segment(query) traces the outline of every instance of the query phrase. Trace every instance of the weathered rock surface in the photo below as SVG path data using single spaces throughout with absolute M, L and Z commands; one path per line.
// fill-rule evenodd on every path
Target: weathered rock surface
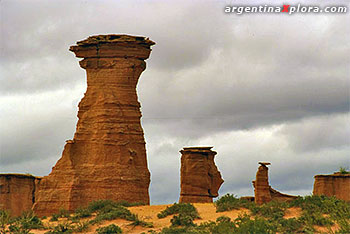
M 20 174 L 0 174 L 0 210 L 4 209 L 10 211 L 12 216 L 19 216 L 22 212 L 26 211 L 31 210 L 35 199 L 35 182 L 41 179 L 32 175 Z
M 253 183 L 255 190 L 255 201 L 257 204 L 261 204 L 265 203 L 270 202 L 272 198 L 271 197 L 270 188 L 268 178 L 268 169 L 267 165 L 271 164 L 269 163 L 263 163 L 259 162 L 260 165 L 256 174 L 256 179 Z
M 268 168 L 267 166 L 271 164 L 267 162 L 259 162 L 260 166 L 259 167 L 256 175 L 256 179 L 253 183 L 255 195 L 254 199 L 256 203 L 260 205 L 266 203 L 267 203 L 273 200 L 280 201 L 286 201 L 296 199 L 294 198 L 298 198 L 295 196 L 284 194 L 274 189 L 269 185 L 268 174 Z
M 136 87 L 140 74 L 147 68 L 144 60 L 149 57 L 151 51 L 150 47 L 156 43 L 146 38 L 123 35 L 101 35 L 89 37 L 85 40 L 78 42 L 76 46 L 71 46 L 70 50 L 79 58 L 84 58 L 80 63 L 81 67 L 87 70 L 87 91 L 79 104 L 78 121 L 74 138 L 66 143 L 62 156 L 53 168 L 51 173 L 41 180 L 36 196 L 36 202 L 33 208 L 38 215 L 47 215 L 57 212 L 61 207 L 70 211 L 99 199 L 122 200 L 149 204 L 149 195 L 148 191 L 150 180 L 150 175 L 147 164 L 144 136 L 140 121 L 141 113 L 136 91 Z
M 219 188 L 224 181 L 223 180 L 220 173 L 215 165 L 214 158 L 217 153 L 211 150 L 212 147 L 190 147 L 184 149 L 180 151 L 182 155 L 181 158 L 181 189 L 180 198 L 179 202 L 186 203 L 201 203 L 212 202 L 213 197 L 217 197 Z
M 316 175 L 314 184 L 313 193 L 315 195 L 319 195 L 334 196 L 339 199 L 345 200 L 346 201 L 350 201 L 350 174 L 349 174 L 333 173 L 335 174 L 327 175 Z

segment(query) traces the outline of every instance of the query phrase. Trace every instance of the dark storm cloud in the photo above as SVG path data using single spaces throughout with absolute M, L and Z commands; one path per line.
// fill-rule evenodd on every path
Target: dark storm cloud
M 287 139 L 292 149 L 296 150 L 297 152 L 310 151 L 316 151 L 329 148 L 339 148 L 346 147 L 350 145 L 350 117 L 348 113 L 344 115 L 336 116 L 328 116 L 316 119 L 307 119 L 300 122 L 287 125 L 281 129 L 280 134 L 284 135 Z
M 71 98 L 79 92 L 70 95 L 62 91 L 53 93 L 48 97 L 42 94 L 32 95 L 30 99 L 26 100 L 24 96 L 10 97 L 0 98 L 0 102 L 2 107 L 0 131 L 0 161 L 1 171 L 11 167 L 16 168 L 16 165 L 21 165 L 25 162 L 35 161 L 40 163 L 40 160 L 52 157 L 58 159 L 62 152 L 65 140 L 72 138 L 76 123 L 77 101 Z M 50 166 L 45 172 L 49 172 Z M 52 104 L 58 101 L 58 103 Z
M 65 1 L 55 2 L 33 1 L 27 2 L 3 1 L 1 19 L 3 23 L 1 38 L 1 63 L 2 76 L 0 89 L 6 93 L 23 92 L 29 93 L 39 91 L 56 89 L 62 87 L 67 87 L 77 82 L 75 76 L 82 76 L 73 54 L 68 51 L 69 46 L 89 35 L 104 33 L 124 33 L 149 36 L 158 43 L 153 52 L 157 54 L 154 59 L 153 68 L 169 71 L 188 68 L 201 63 L 208 55 L 212 47 L 217 45 L 220 41 L 220 36 L 228 27 L 227 20 L 217 16 L 222 15 L 217 6 L 213 4 L 196 6 L 195 4 L 183 2 L 181 9 L 172 8 L 168 2 L 156 2 L 151 5 L 147 2 L 131 3 L 126 1 L 122 2 L 104 1 L 105 2 L 92 1 L 88 3 L 84 1 Z M 41 70 L 44 66 L 46 71 L 56 75 L 36 72 Z M 216 12 L 212 12 L 212 6 L 217 8 Z M 212 17 L 200 17 L 206 14 Z M 10 78 L 14 82 L 7 82 Z M 153 15 L 156 9 L 157 15 Z M 199 32 L 199 28 L 205 29 Z

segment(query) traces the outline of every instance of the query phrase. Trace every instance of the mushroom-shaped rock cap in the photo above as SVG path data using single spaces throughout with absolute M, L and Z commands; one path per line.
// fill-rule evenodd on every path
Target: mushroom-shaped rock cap
M 210 147 L 184 147 L 183 150 L 179 151 L 182 153 L 194 153 L 209 154 L 209 153 L 212 154 L 216 154 L 216 152 L 211 150 L 213 148 L 212 146 Z
M 78 41 L 76 45 L 71 46 L 69 50 L 75 53 L 77 57 L 84 58 L 119 57 L 127 58 L 130 57 L 135 57 L 141 59 L 148 59 L 151 50 L 150 47 L 156 43 L 147 38 L 142 36 L 133 36 L 121 34 L 109 34 L 107 35 L 99 35 L 91 36 L 84 40 Z
M 269 162 L 259 162 L 259 164 L 266 167 L 267 165 L 271 165 L 271 163 Z
M 141 36 L 133 36 L 121 34 L 111 34 L 107 35 L 99 35 L 91 36 L 84 40 L 76 42 L 78 46 L 85 46 L 101 44 L 106 43 L 133 43 L 148 46 L 148 47 L 154 45 L 155 43 L 148 38 Z

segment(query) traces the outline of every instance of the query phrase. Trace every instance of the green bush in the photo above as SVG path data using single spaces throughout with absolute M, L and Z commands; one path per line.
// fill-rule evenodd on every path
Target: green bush
M 340 234 L 340 233 L 344 234 L 346 233 L 350 233 L 350 220 L 348 219 L 340 219 L 342 220 L 338 220 L 338 224 L 340 228 L 339 229 L 339 230 L 335 232 L 338 234 L 338 233 Z
M 97 215 L 94 220 L 91 221 L 94 223 L 98 223 L 104 220 L 113 220 L 118 218 L 125 219 L 129 221 L 133 221 L 136 219 L 135 215 L 130 212 L 127 208 L 120 206 L 117 207 L 105 206 L 98 211 Z
M 51 218 L 50 217 L 50 221 L 58 221 L 59 215 L 57 214 L 53 214 Z
M 277 229 L 275 225 L 274 225 L 268 220 L 262 218 L 256 217 L 253 219 L 248 215 L 244 214 L 246 215 L 240 216 L 234 221 L 235 227 L 232 233 L 248 233 L 252 234 L 271 233 L 276 233 Z
M 153 228 L 154 227 L 152 223 L 146 222 L 140 219 L 139 219 L 138 215 L 134 215 L 133 218 L 132 222 L 133 220 L 133 222 L 128 225 L 137 226 L 141 226 L 149 228 Z
M 0 233 L 6 233 L 7 231 L 7 226 L 10 222 L 10 213 L 8 211 L 4 210 L 0 210 Z
M 300 197 L 290 203 L 290 207 L 300 207 L 303 211 L 301 216 L 298 220 L 302 223 L 303 227 L 310 231 L 314 230 L 313 225 L 324 226 L 329 227 L 335 223 L 335 222 L 339 224 L 340 230 L 344 230 L 344 233 L 347 229 L 347 225 L 350 221 L 350 203 L 342 200 L 337 199 L 334 197 L 329 197 L 321 195 L 322 196 L 310 196 Z
M 172 225 L 168 228 L 164 228 L 161 233 L 174 233 L 207 234 L 246 233 L 312 233 L 316 232 L 314 226 L 320 226 L 327 227 L 329 232 L 332 232 L 331 228 L 336 222 L 340 229 L 335 233 L 350 233 L 350 203 L 345 201 L 339 200 L 333 197 L 319 196 L 311 196 L 299 197 L 295 200 L 290 202 L 279 202 L 273 201 L 269 203 L 258 206 L 251 202 L 247 201 L 242 202 L 237 198 L 232 195 L 225 195 L 216 205 L 217 209 L 221 210 L 226 210 L 235 209 L 239 207 L 245 207 L 250 209 L 251 215 L 244 214 L 233 221 L 228 217 L 224 216 L 219 217 L 216 221 L 205 222 L 195 226 L 192 219 L 182 215 L 175 215 L 171 221 Z M 284 219 L 285 210 L 290 207 L 300 207 L 302 211 L 300 218 L 294 218 Z M 179 208 L 175 206 L 169 207 L 158 215 L 162 217 L 178 212 Z
M 220 198 L 214 203 L 216 207 L 216 212 L 221 212 L 226 211 L 243 208 L 250 208 L 250 207 L 255 205 L 255 203 L 244 199 L 240 199 L 230 194 L 226 194 Z
M 49 220 L 52 221 L 58 221 L 58 218 L 69 218 L 70 216 L 70 214 L 68 210 L 61 208 L 58 213 L 52 215 L 51 219 Z
M 347 171 L 345 167 L 340 167 L 339 172 L 342 174 L 350 174 L 350 171 Z
M 180 213 L 179 215 L 174 215 L 172 219 L 171 220 L 171 225 L 172 227 L 185 226 L 183 227 L 195 226 L 193 222 L 194 218 L 191 216 L 187 214 Z
M 50 231 L 49 231 L 44 234 L 52 234 L 69 233 L 73 233 L 74 229 L 74 227 L 70 224 L 66 222 L 64 223 L 59 223 L 59 224 L 55 226 L 50 228 Z
M 91 217 L 92 213 L 92 211 L 87 208 L 79 208 L 75 210 L 75 216 L 73 217 L 80 218 L 86 218 Z
M 26 211 L 28 212 L 23 212 L 22 215 L 14 219 L 12 223 L 10 224 L 9 229 L 11 233 L 19 233 L 24 234 L 29 233 L 31 229 L 42 229 L 43 227 L 42 221 L 31 211 Z
M 287 210 L 287 205 L 288 204 L 279 202 L 273 201 L 270 202 L 259 206 L 254 205 L 249 207 L 253 215 L 257 215 L 274 220 L 278 220 L 282 219 L 285 213 L 286 208 Z
M 88 221 L 82 222 L 80 222 L 80 221 L 76 223 L 73 228 L 74 230 L 74 232 L 86 232 L 84 231 L 88 230 L 89 226 L 90 225 Z
M 146 227 L 152 227 L 154 226 L 150 223 L 140 220 L 136 214 L 131 213 L 128 209 L 123 206 L 117 205 L 116 206 L 112 205 L 108 205 L 104 206 L 100 206 L 97 214 L 95 218 L 89 222 L 93 224 L 102 222 L 104 220 L 113 220 L 118 218 L 127 220 L 133 222 L 129 225 L 138 225 Z
M 118 226 L 114 224 L 112 224 L 110 225 L 96 229 L 96 233 L 99 234 L 118 234 L 122 233 L 122 229 Z
M 175 214 L 180 214 L 189 216 L 193 218 L 193 219 L 200 218 L 199 214 L 197 210 L 192 204 L 188 203 L 174 203 L 172 206 L 168 207 L 164 210 L 157 214 L 157 217 L 160 218 L 164 218 L 167 216 Z

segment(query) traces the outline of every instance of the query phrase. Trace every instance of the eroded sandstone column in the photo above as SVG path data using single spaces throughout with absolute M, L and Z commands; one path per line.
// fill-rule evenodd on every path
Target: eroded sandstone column
M 255 201 L 258 205 L 265 203 L 270 202 L 272 198 L 271 197 L 270 188 L 268 178 L 268 169 L 267 165 L 271 164 L 267 162 L 259 162 L 260 165 L 256 174 L 256 180 L 252 183 L 254 183 Z
M 217 153 L 211 150 L 212 147 L 192 147 L 186 148 L 180 151 L 182 155 L 181 158 L 181 189 L 180 198 L 179 202 L 186 203 L 201 203 L 212 202 L 213 197 L 217 197 L 219 188 L 224 181 L 223 180 L 220 173 L 215 165 L 214 158 Z
M 74 52 L 77 57 L 84 59 L 80 61 L 80 66 L 86 70 L 87 78 L 87 91 L 79 104 L 78 121 L 75 134 L 73 140 L 67 141 L 61 158 L 53 168 L 51 173 L 42 179 L 39 185 L 39 190 L 36 194 L 36 202 L 33 210 L 39 215 L 47 215 L 56 212 L 61 208 L 71 211 L 79 207 L 87 205 L 91 201 L 102 199 L 121 200 L 149 204 L 149 195 L 148 191 L 150 180 L 150 175 L 147 164 L 144 136 L 140 121 L 141 113 L 136 91 L 136 86 L 140 75 L 146 68 L 145 60 L 149 57 L 151 51 L 150 47 L 156 43 L 146 38 L 124 35 L 101 35 L 89 37 L 85 40 L 77 42 L 77 46 L 71 46 L 70 51 Z
M 316 175 L 315 178 L 314 186 L 313 190 L 313 194 L 316 195 L 334 196 L 339 199 L 345 200 L 346 201 L 350 201 L 350 174 L 333 173 L 335 174 L 327 175 Z
M 272 188 L 269 184 L 268 173 L 268 169 L 267 165 L 271 164 L 267 162 L 259 162 L 260 166 L 258 169 L 256 176 L 256 180 L 253 183 L 255 195 L 254 199 L 256 203 L 260 205 L 272 201 L 272 200 L 281 202 L 290 201 L 295 199 L 298 198 L 297 196 L 285 194 L 278 191 Z

